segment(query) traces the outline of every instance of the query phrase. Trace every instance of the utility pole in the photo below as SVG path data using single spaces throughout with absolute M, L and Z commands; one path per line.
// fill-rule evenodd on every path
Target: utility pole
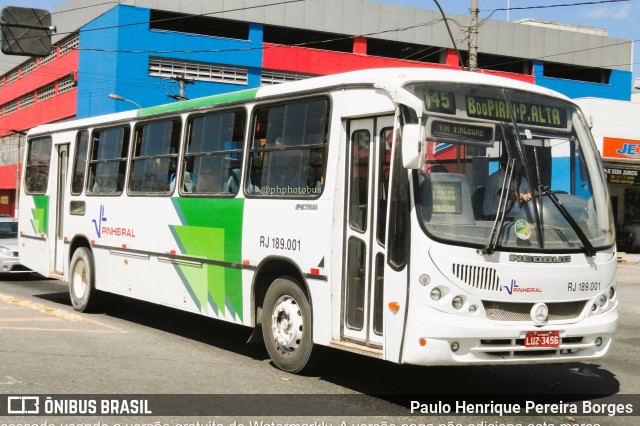
M 477 50 L 478 50 L 477 40 L 478 32 L 478 15 L 479 11 L 478 6 L 478 0 L 471 0 L 471 22 L 469 32 L 469 71 L 476 71 L 478 64 Z
M 193 79 L 188 79 L 183 75 L 177 75 L 179 76 L 174 76 L 170 77 L 170 79 L 178 82 L 179 83 L 180 93 L 179 95 L 167 95 L 171 98 L 180 101 L 188 100 L 185 95 L 185 85 L 194 84 L 194 83 Z

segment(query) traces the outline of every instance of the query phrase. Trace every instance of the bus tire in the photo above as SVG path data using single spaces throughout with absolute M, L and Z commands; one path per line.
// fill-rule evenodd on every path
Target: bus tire
M 292 373 L 298 373 L 308 368 L 313 348 L 311 307 L 306 296 L 300 287 L 290 278 L 277 278 L 268 289 L 264 300 L 262 332 L 266 348 L 273 363 L 281 370 Z
M 69 292 L 72 305 L 75 310 L 81 312 L 90 312 L 98 308 L 102 299 L 99 291 L 95 289 L 95 272 L 93 256 L 90 250 L 85 247 L 79 247 L 74 252 L 70 263 L 69 274 Z

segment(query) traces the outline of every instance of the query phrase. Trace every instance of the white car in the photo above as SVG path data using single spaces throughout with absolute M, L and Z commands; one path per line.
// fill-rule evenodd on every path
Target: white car
M 0 217 L 0 274 L 9 273 L 31 273 L 31 270 L 20 264 L 18 256 L 18 222 L 16 218 L 6 217 Z

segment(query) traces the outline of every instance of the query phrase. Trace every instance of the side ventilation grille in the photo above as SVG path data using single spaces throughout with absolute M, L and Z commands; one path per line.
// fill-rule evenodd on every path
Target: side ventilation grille
M 453 274 L 459 279 L 468 285 L 477 289 L 489 291 L 500 291 L 500 285 L 496 270 L 492 268 L 459 264 L 453 264 Z

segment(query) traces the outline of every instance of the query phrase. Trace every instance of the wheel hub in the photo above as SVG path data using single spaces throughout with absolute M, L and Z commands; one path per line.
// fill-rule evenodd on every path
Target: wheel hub
M 283 296 L 276 302 L 272 315 L 272 330 L 275 341 L 279 349 L 283 352 L 288 353 L 293 352 L 299 347 L 303 333 L 303 322 L 302 313 L 299 306 L 293 298 L 289 296 Z

